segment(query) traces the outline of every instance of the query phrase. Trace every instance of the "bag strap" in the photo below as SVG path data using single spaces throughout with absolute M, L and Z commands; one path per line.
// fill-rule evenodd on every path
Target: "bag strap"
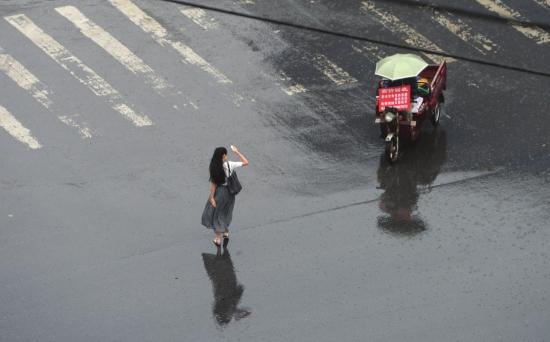
M 227 164 L 229 176 L 228 177 L 232 176 L 231 175 L 231 171 L 229 161 L 227 161 Z

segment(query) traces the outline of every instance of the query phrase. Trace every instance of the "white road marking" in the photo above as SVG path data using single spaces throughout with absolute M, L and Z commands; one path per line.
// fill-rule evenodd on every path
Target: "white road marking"
M 302 93 L 306 92 L 307 90 L 304 86 L 300 84 L 295 84 L 297 85 L 290 86 L 286 88 L 282 88 L 282 89 L 287 95 L 291 96 L 295 94 Z
M 144 76 L 149 84 L 162 95 L 162 91 L 168 87 L 163 78 L 157 75 L 153 69 L 109 33 L 89 19 L 76 8 L 72 6 L 64 6 L 62 7 L 57 7 L 56 11 L 74 24 L 83 34 L 94 42 L 108 53 L 130 71 L 135 74 Z
M 79 114 L 73 114 L 75 115 L 67 116 L 58 116 L 58 117 L 62 122 L 68 126 L 76 128 L 79 132 L 82 138 L 88 139 L 93 137 L 90 129 L 84 124 L 80 122 L 76 121 L 76 118 L 80 117 L 79 116 Z
M 1 52 L 4 50 L 0 46 L 0 70 L 4 72 L 20 87 L 30 93 L 31 96 L 47 109 L 51 112 L 50 108 L 54 103 L 49 97 L 50 92 L 44 84 L 34 75 L 10 55 Z M 72 127 L 77 128 L 82 138 L 91 138 L 92 136 L 88 127 L 84 123 L 79 123 L 72 119 L 70 123 L 61 116 L 57 117 L 66 124 Z
M 481 53 L 485 55 L 488 51 L 493 52 L 499 47 L 495 43 L 481 33 L 473 33 L 471 27 L 458 18 L 454 18 L 448 13 L 435 10 L 433 18 L 437 22 L 465 42 L 473 47 Z
M 368 14 L 372 14 L 379 23 L 387 29 L 404 37 L 405 42 L 412 46 L 435 51 L 444 52 L 441 48 L 424 36 L 416 31 L 408 25 L 404 23 L 397 17 L 390 13 L 385 12 L 375 7 L 374 3 L 369 0 L 363 0 L 361 9 Z M 424 54 L 435 62 L 440 63 L 445 59 L 448 63 L 457 61 L 453 58 L 430 54 Z
M 22 88 L 29 92 L 33 98 L 45 107 L 48 108 L 54 103 L 48 98 L 48 91 L 42 83 L 20 63 L 11 56 L 2 52 L 0 47 L 0 70 L 4 72 L 9 77 Z
M 219 25 L 215 22 L 213 18 L 207 19 L 207 13 L 203 9 L 195 8 L 190 8 L 188 9 L 182 9 L 181 12 L 190 19 L 206 31 L 218 29 Z M 281 87 L 281 90 L 290 96 L 294 95 L 294 94 L 306 92 L 307 90 L 303 85 L 299 84 L 295 84 L 287 87 Z M 291 82 L 291 78 L 284 74 L 284 72 L 281 72 L 281 80 L 287 83 Z M 238 96 L 233 95 L 232 99 L 235 104 L 239 106 L 242 101 Z M 278 81 L 274 81 L 279 85 L 280 85 Z M 272 78 L 270 75 L 268 77 Z
M 23 126 L 7 109 L 0 105 L 0 126 L 9 134 L 14 138 L 21 142 L 25 144 L 32 149 L 40 149 L 42 146 L 31 134 L 30 130 Z
M 361 54 L 367 54 L 375 58 L 376 60 L 377 61 L 386 57 L 388 55 L 377 46 L 373 44 L 366 44 L 361 47 L 352 44 L 352 49 L 357 52 Z
M 347 72 L 333 62 L 328 59 L 325 55 L 317 54 L 312 58 L 313 66 L 331 80 L 337 85 L 350 84 L 358 81 Z
M 292 96 L 296 94 L 307 92 L 307 90 L 303 85 L 296 83 L 292 85 L 287 87 L 283 87 L 281 88 L 287 95 Z M 286 75 L 286 73 L 282 72 L 280 74 L 280 80 L 286 83 L 291 83 L 292 79 L 292 78 Z
M 480 5 L 506 19 L 513 19 L 522 21 L 526 20 L 520 13 L 514 10 L 503 3 L 499 0 L 476 0 Z M 517 24 L 511 23 L 511 26 L 526 37 L 533 40 L 538 44 L 544 44 L 550 42 L 550 33 L 549 33 L 538 27 L 527 27 Z
M 111 4 L 117 8 L 122 13 L 145 32 L 151 35 L 151 36 L 156 42 L 162 46 L 170 46 L 178 52 L 183 58 L 182 62 L 198 66 L 204 71 L 210 74 L 220 83 L 232 83 L 232 81 L 201 57 L 188 46 L 181 42 L 169 39 L 167 30 L 158 22 L 138 7 L 130 0 L 109 0 Z
M 129 106 L 123 103 L 120 93 L 94 71 L 85 64 L 68 50 L 41 29 L 24 14 L 9 16 L 4 18 L 16 28 L 49 56 L 59 65 L 98 96 L 106 98 L 114 109 L 135 125 L 139 127 L 152 125 L 152 121 L 146 116 L 135 113 Z
M 194 22 L 203 29 L 207 31 L 213 29 L 217 29 L 218 25 L 214 18 L 208 18 L 206 13 L 203 9 L 197 8 L 188 8 L 186 9 L 182 9 L 181 12 L 183 14 Z

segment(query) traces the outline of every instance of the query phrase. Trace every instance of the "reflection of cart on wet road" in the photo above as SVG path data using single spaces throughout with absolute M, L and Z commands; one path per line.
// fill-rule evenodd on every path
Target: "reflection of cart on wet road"
M 391 165 L 384 156 L 381 159 L 377 174 L 380 189 L 385 190 L 380 199 L 379 206 L 384 215 L 378 216 L 378 226 L 389 233 L 401 235 L 412 235 L 426 230 L 426 224 L 415 212 L 420 193 L 431 190 L 431 186 L 439 174 L 447 156 L 445 131 L 438 129 L 432 132 L 424 134 L 420 140 L 403 156 L 399 163 Z
M 378 84 L 376 107 L 376 117 L 375 122 L 380 124 L 381 133 L 386 142 L 386 154 L 389 161 L 394 163 L 399 158 L 400 140 L 415 141 L 420 134 L 423 123 L 429 118 L 433 126 L 437 126 L 440 120 L 442 104 L 444 100 L 443 92 L 446 88 L 446 77 L 447 69 L 445 61 L 438 65 L 429 65 L 416 55 L 408 54 L 397 54 L 380 60 L 377 64 L 375 74 L 382 77 Z

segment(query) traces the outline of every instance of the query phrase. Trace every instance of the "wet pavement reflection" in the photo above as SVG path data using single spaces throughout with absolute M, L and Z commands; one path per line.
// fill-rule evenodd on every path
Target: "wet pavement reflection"
M 214 302 L 212 308 L 215 321 L 219 326 L 225 326 L 233 319 L 237 321 L 250 315 L 252 311 L 248 308 L 243 308 L 238 306 L 244 291 L 244 286 L 238 282 L 232 260 L 228 249 L 223 249 L 219 248 L 216 254 L 204 253 L 202 255 L 203 260 L 206 271 L 212 283 L 214 296 Z
M 446 133 L 443 129 L 437 129 L 430 132 L 423 132 L 420 140 L 406 148 L 398 163 L 390 164 L 383 154 L 381 158 L 377 174 L 380 188 L 384 190 L 378 205 L 385 215 L 378 216 L 377 221 L 378 227 L 387 232 L 395 235 L 412 236 L 427 230 L 429 224 L 423 220 L 420 214 L 415 212 L 421 191 L 429 191 L 431 185 L 437 177 L 447 158 Z M 425 190 L 420 190 L 419 186 L 424 187 Z

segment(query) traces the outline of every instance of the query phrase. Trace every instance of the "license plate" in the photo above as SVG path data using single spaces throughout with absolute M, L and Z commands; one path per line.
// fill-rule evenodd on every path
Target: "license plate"
M 413 127 L 417 126 L 416 125 L 416 121 L 411 121 L 410 125 Z
M 380 118 L 376 118 L 375 121 L 375 123 L 380 123 L 381 121 L 381 119 Z

